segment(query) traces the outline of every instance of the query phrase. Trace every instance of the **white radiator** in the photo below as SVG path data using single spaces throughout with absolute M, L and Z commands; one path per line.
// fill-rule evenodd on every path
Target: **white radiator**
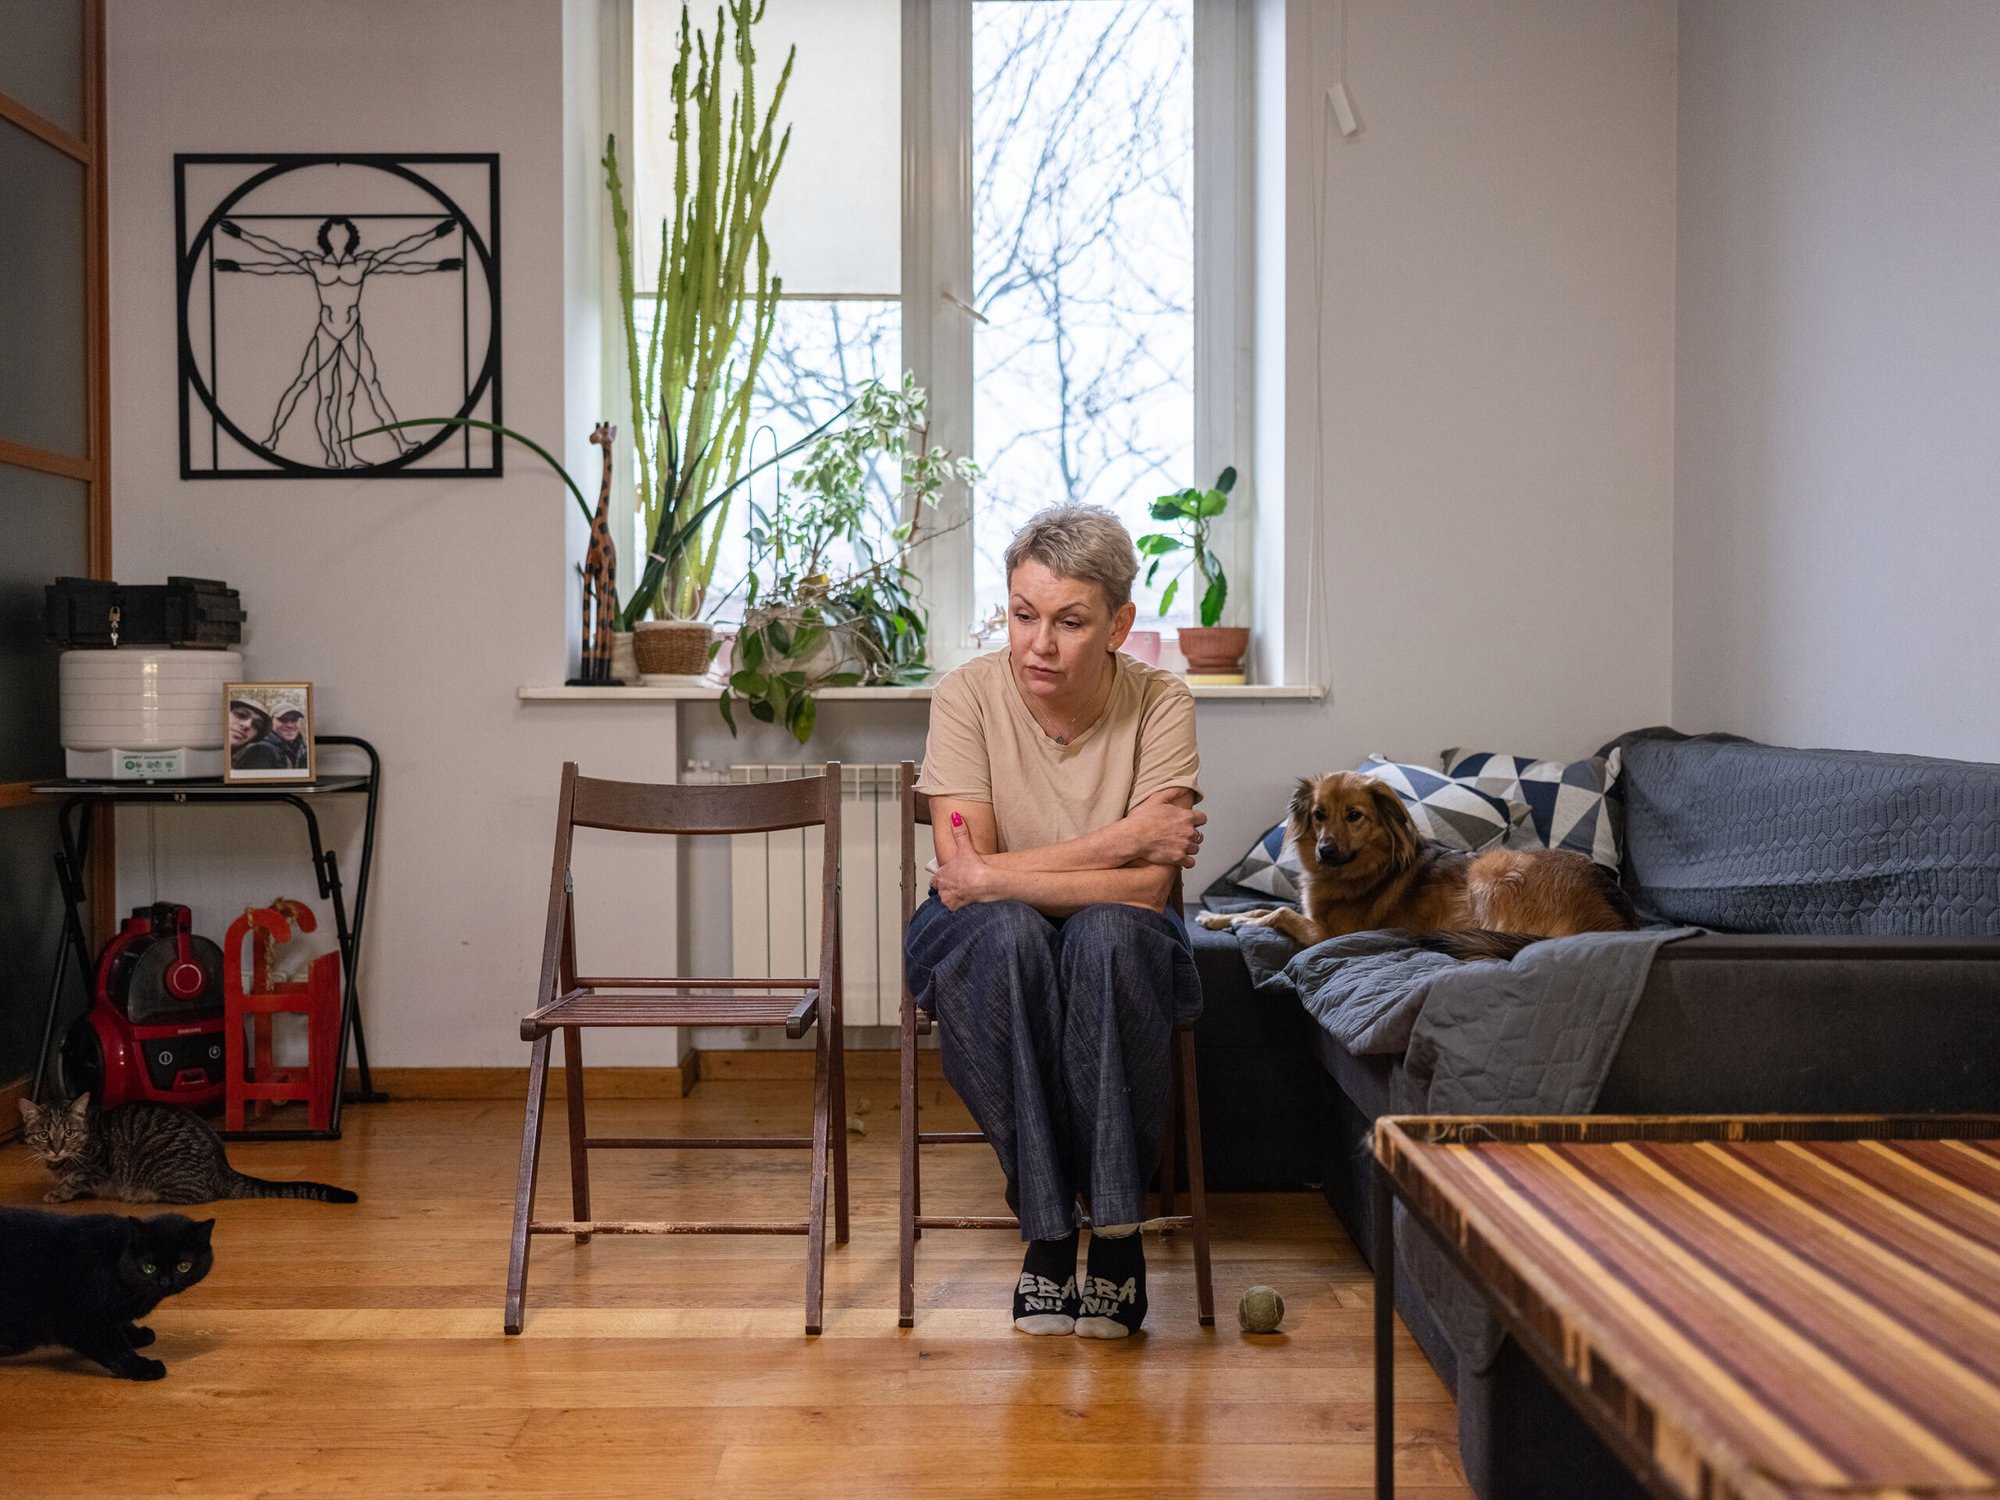
M 841 841 L 845 1025 L 898 1025 L 900 996 L 899 766 L 892 764 L 842 765 Z M 734 973 L 808 978 L 818 974 L 824 834 L 816 828 L 734 836 L 730 859 Z M 822 774 L 819 766 L 736 764 L 727 769 L 730 784 L 759 783 Z

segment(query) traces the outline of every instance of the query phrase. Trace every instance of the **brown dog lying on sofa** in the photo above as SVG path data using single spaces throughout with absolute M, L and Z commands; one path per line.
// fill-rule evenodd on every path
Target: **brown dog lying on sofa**
M 1596 931 L 1629 930 L 1637 924 L 1632 905 L 1612 875 L 1582 853 L 1548 850 L 1457 851 L 1422 839 L 1394 787 L 1356 772 L 1342 772 L 1300 780 L 1290 805 L 1289 829 L 1303 872 L 1303 913 L 1285 907 L 1236 913 L 1198 913 L 1196 919 L 1211 930 L 1249 924 L 1275 928 L 1304 947 L 1353 932 L 1383 929 L 1456 934 L 1448 950 L 1461 957 L 1510 956 L 1531 940 Z

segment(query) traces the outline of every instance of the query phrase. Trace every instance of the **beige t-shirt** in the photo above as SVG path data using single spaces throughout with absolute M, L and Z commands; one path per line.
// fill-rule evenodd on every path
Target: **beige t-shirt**
M 994 810 L 1000 852 L 1025 850 L 1070 840 L 1116 821 L 1145 799 L 1165 789 L 1184 788 L 1200 798 L 1193 698 L 1184 680 L 1120 652 L 1113 654 L 1117 676 L 1105 708 L 1098 720 L 1063 746 L 1047 735 L 1029 713 L 1003 650 L 974 660 L 948 674 L 935 688 L 919 788 L 927 794 L 990 804 Z

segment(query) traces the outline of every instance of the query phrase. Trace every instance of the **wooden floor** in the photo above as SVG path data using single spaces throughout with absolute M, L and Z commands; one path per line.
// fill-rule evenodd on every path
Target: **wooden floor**
M 237 1144 L 231 1155 L 257 1176 L 310 1176 L 356 1188 L 358 1207 L 271 1200 L 216 1205 L 216 1267 L 205 1282 L 154 1315 L 166 1380 L 129 1384 L 54 1350 L 0 1361 L 0 1491 L 11 1497 L 477 1493 L 605 1495 L 1363 1495 L 1372 1489 L 1370 1279 L 1324 1203 L 1314 1194 L 1212 1196 L 1218 1327 L 1198 1328 L 1188 1245 L 1148 1240 L 1150 1315 L 1144 1334 L 1121 1344 L 1015 1335 L 1004 1316 L 1020 1250 L 1006 1233 L 933 1231 L 919 1246 L 917 1327 L 896 1328 L 894 1086 L 869 1080 L 849 1084 L 870 1133 L 853 1143 L 854 1239 L 830 1254 L 826 1333 L 802 1336 L 803 1241 L 777 1238 L 538 1239 L 523 1336 L 501 1334 L 501 1304 L 520 1114 L 517 1102 L 402 1102 L 349 1109 L 342 1142 Z M 599 1216 L 784 1216 L 804 1203 L 804 1153 L 599 1153 L 592 1160 Z M 794 1084 L 704 1081 L 685 1101 L 611 1101 L 593 1108 L 593 1129 L 737 1134 L 803 1129 L 805 1090 Z M 1398 1368 L 1399 1489 L 1414 1500 L 1464 1497 L 1451 1401 L 1405 1333 Z M 995 1212 L 1000 1176 L 984 1146 L 928 1151 L 927 1208 Z M 1235 1298 L 1253 1281 L 1278 1286 L 1289 1306 L 1283 1334 L 1249 1339 L 1234 1327 Z M 0 1203 L 37 1204 L 46 1185 L 17 1143 L 0 1149 Z M 556 1106 L 543 1158 L 544 1210 L 568 1214 L 563 1111 Z

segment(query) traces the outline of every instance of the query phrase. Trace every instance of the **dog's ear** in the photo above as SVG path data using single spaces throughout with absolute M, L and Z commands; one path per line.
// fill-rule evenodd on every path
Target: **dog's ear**
M 1378 816 L 1383 823 L 1392 828 L 1399 826 L 1414 827 L 1402 798 L 1393 786 L 1378 778 L 1370 778 L 1368 790 L 1375 804 Z
M 1304 827 L 1310 820 L 1316 797 L 1320 777 L 1302 777 L 1298 781 L 1289 804 L 1288 816 L 1295 830 Z
M 1369 790 L 1382 827 L 1390 839 L 1394 851 L 1393 862 L 1400 866 L 1416 856 L 1421 842 L 1417 829 L 1405 803 L 1394 787 L 1379 779 L 1371 779 Z

